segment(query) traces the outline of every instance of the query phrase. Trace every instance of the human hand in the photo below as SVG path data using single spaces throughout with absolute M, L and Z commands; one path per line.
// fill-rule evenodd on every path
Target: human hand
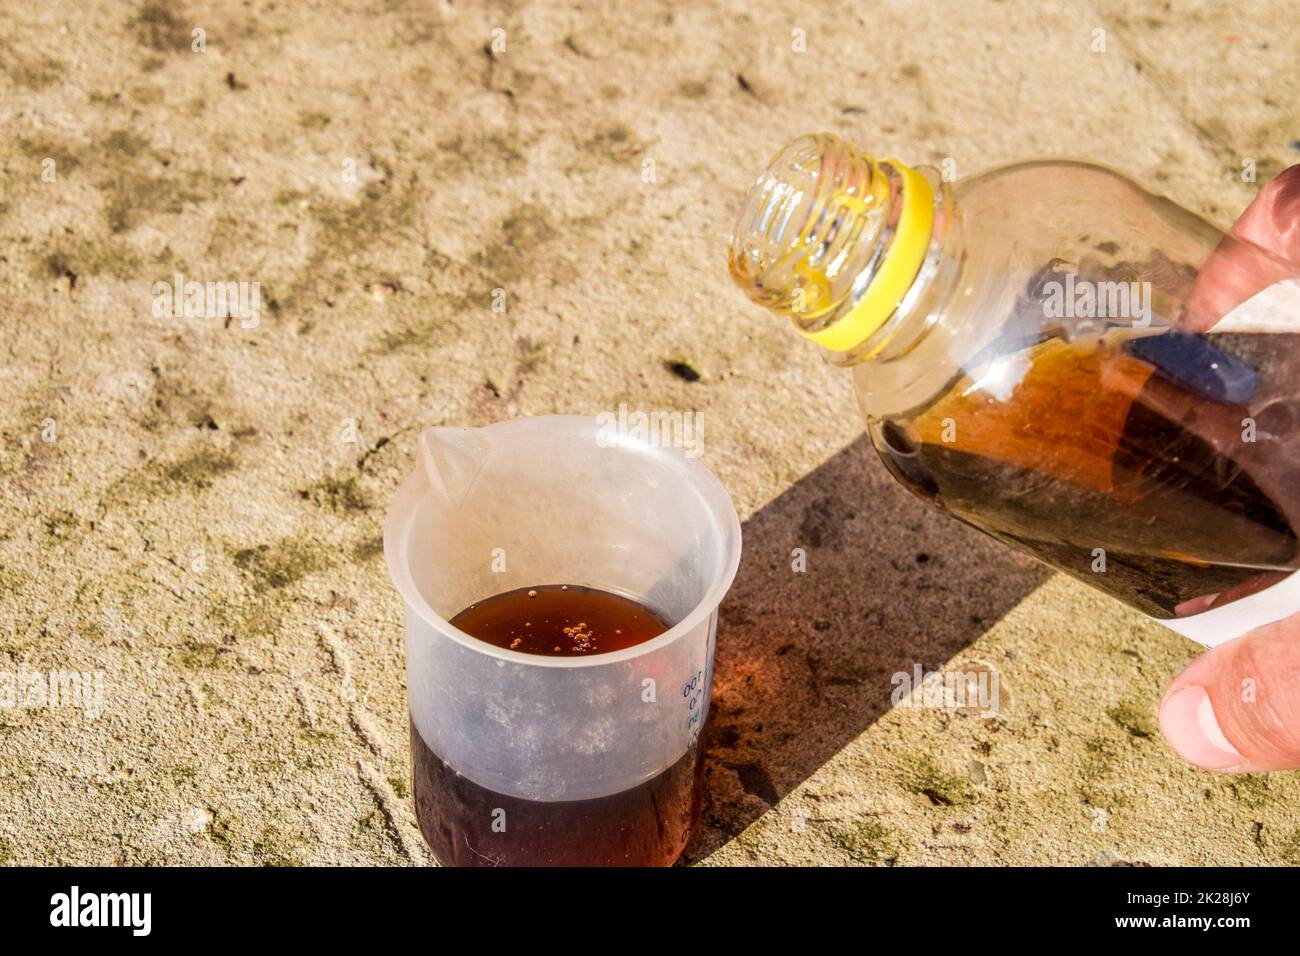
M 1159 706 L 1159 722 L 1169 744 L 1188 761 L 1209 771 L 1244 772 L 1300 768 L 1300 614 L 1253 630 L 1202 655 L 1171 683 Z M 1203 328 L 1282 276 L 1289 264 L 1300 263 L 1300 165 L 1290 167 L 1265 186 L 1232 228 L 1235 234 L 1272 252 L 1278 259 L 1277 276 L 1258 266 L 1259 258 L 1233 256 L 1235 239 L 1227 239 L 1201 272 L 1187 306 L 1195 324 Z

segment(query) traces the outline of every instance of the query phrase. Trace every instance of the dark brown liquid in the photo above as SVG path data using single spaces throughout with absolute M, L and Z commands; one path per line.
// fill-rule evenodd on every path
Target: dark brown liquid
M 421 831 L 440 864 L 458 866 L 669 866 L 683 851 L 700 810 L 703 748 L 695 742 L 675 764 L 643 784 L 616 794 L 585 800 L 548 802 L 519 799 L 481 787 L 453 770 L 426 746 L 412 722 L 413 786 L 416 811 Z
M 616 651 L 640 644 L 666 631 L 669 626 L 653 612 L 629 598 L 595 588 L 573 585 L 544 585 L 533 588 L 523 588 L 499 594 L 466 608 L 450 620 L 452 624 L 474 637 L 496 646 L 531 654 L 550 656 L 579 656 Z
M 703 748 L 694 742 L 679 760 L 655 777 L 625 791 L 591 799 L 553 802 L 520 799 L 482 787 L 457 772 L 426 745 L 412 720 L 413 793 L 419 826 L 435 857 L 446 866 L 665 866 L 673 863 L 686 845 L 700 808 Z M 450 622 L 470 635 L 498 647 L 544 656 L 580 656 L 607 653 L 643 643 L 665 632 L 669 625 L 651 610 L 626 597 L 584 586 L 547 585 L 511 591 L 486 599 L 458 613 Z
M 943 397 L 919 414 L 872 423 L 872 439 L 890 471 L 911 490 L 980 529 L 1110 593 L 1152 616 L 1171 618 L 1227 603 L 1274 582 L 1299 565 L 1296 530 L 1300 517 L 1300 336 L 1287 334 L 1179 334 L 1155 343 L 1130 332 L 1067 342 L 1051 338 L 1025 351 L 1030 366 L 1010 397 L 1000 400 L 962 376 Z M 1254 441 L 1245 440 L 1246 418 L 1255 421 Z M 1104 570 L 1097 570 L 1097 549 L 1104 551 Z

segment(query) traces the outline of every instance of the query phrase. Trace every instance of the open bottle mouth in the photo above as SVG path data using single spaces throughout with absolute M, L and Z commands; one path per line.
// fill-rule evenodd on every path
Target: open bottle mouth
M 775 313 L 791 317 L 799 332 L 831 351 L 844 351 L 861 344 L 889 319 L 915 279 L 931 239 L 936 196 L 926 177 L 895 161 L 874 159 L 831 133 L 804 135 L 780 150 L 749 192 L 732 233 L 728 257 L 731 276 L 752 301 Z
M 801 136 L 781 150 L 755 182 L 744 203 L 731 237 L 728 263 L 733 278 L 752 300 L 770 310 L 812 322 L 829 312 L 850 292 L 853 279 L 869 261 L 869 252 L 886 219 L 881 208 L 880 174 L 874 161 L 831 133 Z

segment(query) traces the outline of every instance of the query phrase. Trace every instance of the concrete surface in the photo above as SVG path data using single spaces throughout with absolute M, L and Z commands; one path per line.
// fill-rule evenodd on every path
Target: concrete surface
M 824 128 L 917 163 L 954 159 L 959 173 L 1034 154 L 1072 154 L 1113 164 L 1225 224 L 1253 195 L 1241 164 L 1253 158 L 1261 179 L 1300 158 L 1300 38 L 1293 6 L 1108 1 L 1051 8 L 1027 2 L 801 4 L 728 0 L 717 5 L 368 2 L 133 4 L 61 0 L 0 10 L 0 277 L 0 672 L 104 671 L 103 715 L 68 706 L 0 710 L 0 862 L 159 864 L 428 863 L 409 803 L 401 611 L 380 557 L 380 518 L 423 426 L 616 408 L 702 410 L 707 464 L 727 483 L 745 520 L 746 556 L 720 628 L 707 812 L 688 857 L 712 863 L 1300 863 L 1300 778 L 1293 774 L 1226 779 L 1183 766 L 1159 739 L 1153 712 L 1163 685 L 1194 656 L 1194 646 L 928 510 L 893 484 L 863 446 L 847 380 L 779 322 L 757 315 L 724 275 L 725 238 L 743 192 L 774 149 L 799 132 Z M 1004 695 L 997 719 L 890 705 L 892 673 L 953 662 L 997 670 Z M 151 287 L 179 272 L 198 281 L 260 282 L 262 323 L 153 315 Z M 790 551 L 803 547 L 809 568 L 792 574 Z M 675 361 L 699 372 L 691 383 L 668 368 Z

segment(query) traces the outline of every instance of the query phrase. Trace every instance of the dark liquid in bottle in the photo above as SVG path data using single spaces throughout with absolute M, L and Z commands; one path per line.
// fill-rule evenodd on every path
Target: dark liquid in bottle
M 479 866 L 665 866 L 673 863 L 685 847 L 700 808 L 703 748 L 694 742 L 678 761 L 651 779 L 622 792 L 590 799 L 552 802 L 521 799 L 482 787 L 457 772 L 425 743 L 412 720 L 413 789 L 417 818 L 423 835 L 439 861 L 446 865 Z M 611 652 L 644 643 L 669 629 L 655 612 L 628 598 L 591 587 L 548 585 L 506 592 L 476 603 L 453 617 L 451 623 L 480 640 L 519 652 L 553 656 L 582 656 Z
M 1275 582 L 1300 565 L 1296 533 L 1300 509 L 1300 335 L 1112 332 L 1070 341 L 1049 338 L 1023 351 L 1027 370 L 1002 397 L 963 374 L 940 399 L 916 415 L 872 422 L 872 439 L 890 471 L 911 490 L 980 529 L 1102 589 L 1150 615 L 1167 619 L 1217 607 Z

